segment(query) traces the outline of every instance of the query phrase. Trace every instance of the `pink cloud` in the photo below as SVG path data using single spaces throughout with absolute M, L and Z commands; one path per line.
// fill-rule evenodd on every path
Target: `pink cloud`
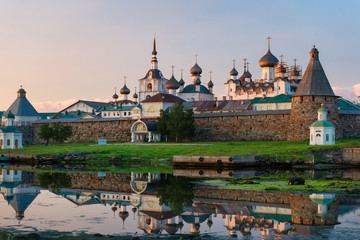
M 360 83 L 359 84 L 355 84 L 352 88 L 354 93 L 358 98 L 360 95 Z
M 54 101 L 36 102 L 32 102 L 32 104 L 37 111 L 40 112 L 57 112 L 65 108 L 78 101 L 77 99 L 65 99 L 67 100 L 58 101 Z M 108 102 L 110 101 L 107 99 L 95 98 L 97 99 L 92 99 L 88 101 Z M 81 99 L 84 100 L 88 100 L 86 99 Z
M 354 86 L 352 89 L 348 88 L 343 88 L 335 86 L 333 87 L 332 88 L 335 94 L 336 95 L 348 100 L 353 101 L 356 99 L 355 86 L 360 85 L 359 84 L 355 85 Z M 359 92 L 360 90 L 360 86 L 359 87 Z

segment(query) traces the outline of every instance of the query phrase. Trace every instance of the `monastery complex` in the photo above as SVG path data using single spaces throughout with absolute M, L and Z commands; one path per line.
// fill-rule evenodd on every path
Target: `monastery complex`
M 74 133 L 70 141 L 96 142 L 100 138 L 105 138 L 111 141 L 136 141 L 153 140 L 160 140 L 161 136 L 157 132 L 156 123 L 161 110 L 165 110 L 176 103 L 182 103 L 184 107 L 193 109 L 196 128 L 195 140 L 203 141 L 211 139 L 215 141 L 254 140 L 310 140 L 310 128 L 315 122 L 323 120 L 317 118 L 321 109 L 321 116 L 325 116 L 327 122 L 334 127 L 333 137 L 329 138 L 329 144 L 337 138 L 346 137 L 360 137 L 360 104 L 354 103 L 335 95 L 320 62 L 319 51 L 315 46 L 311 49 L 309 62 L 303 74 L 301 66 L 296 64 L 296 58 L 292 66 L 288 66 L 281 55 L 280 60 L 274 56 L 270 49 L 270 38 L 268 38 L 268 50 L 259 61 L 259 65 L 262 69 L 262 75 L 260 79 L 254 79 L 248 67 L 248 63 L 245 58 L 241 76 L 233 63 L 233 67 L 230 71 L 228 80 L 224 81 L 224 94 L 221 100 L 213 95 L 214 84 L 211 78 L 206 82 L 201 78 L 202 70 L 196 58 L 194 66 L 190 69 L 191 81 L 187 82 L 183 79 L 183 73 L 180 80 L 175 79 L 173 70 L 172 76 L 167 80 L 158 67 L 156 42 L 154 38 L 151 62 L 151 66 L 143 78 L 138 79 L 139 84 L 131 96 L 131 91 L 127 86 L 125 77 L 123 86 L 118 93 L 115 88 L 112 102 L 97 102 L 80 100 L 57 113 L 38 113 L 27 99 L 25 90 L 20 88 L 17 98 L 7 111 L 1 113 L 2 117 L 2 125 L 5 126 L 10 112 L 14 115 L 15 125 L 24 132 L 23 144 L 38 143 L 37 133 L 41 124 L 55 122 L 60 122 L 73 126 Z

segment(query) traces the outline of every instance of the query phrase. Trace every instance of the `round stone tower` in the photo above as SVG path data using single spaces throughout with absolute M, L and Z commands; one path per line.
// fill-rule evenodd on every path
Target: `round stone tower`
M 314 46 L 310 52 L 310 60 L 302 79 L 292 99 L 292 105 L 290 118 L 291 124 L 290 130 L 288 134 L 288 140 L 309 140 L 309 128 L 311 124 L 317 120 L 317 112 L 323 103 L 327 110 L 328 120 L 335 125 L 336 129 L 337 137 L 341 137 L 338 130 L 339 122 L 339 114 L 337 101 L 337 97 L 334 93 L 319 60 L 319 50 Z

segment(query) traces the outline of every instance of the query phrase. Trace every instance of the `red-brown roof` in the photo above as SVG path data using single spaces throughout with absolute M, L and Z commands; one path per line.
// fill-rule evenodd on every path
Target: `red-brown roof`
M 159 93 L 147 99 L 142 101 L 142 103 L 157 102 L 164 102 L 171 103 L 182 102 L 186 102 L 183 99 L 178 97 L 171 94 L 170 94 Z

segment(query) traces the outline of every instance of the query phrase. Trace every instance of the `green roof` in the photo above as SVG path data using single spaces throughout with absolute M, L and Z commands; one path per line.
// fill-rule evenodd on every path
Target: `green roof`
M 111 105 L 107 105 L 105 106 L 99 107 L 96 112 L 109 111 L 129 111 L 133 109 L 135 107 L 140 107 L 138 106 L 119 106 Z M 103 109 L 104 108 L 106 109 Z
M 68 114 L 59 113 L 57 116 L 62 119 L 79 119 L 83 117 L 88 115 L 93 117 L 95 118 L 97 117 L 96 114 L 81 112 L 79 113 L 66 113 Z
M 4 111 L 0 111 L 0 118 L 4 113 Z
M 0 128 L 0 130 L 1 132 L 6 133 L 12 133 L 10 132 L 17 133 L 22 133 L 22 130 L 21 130 L 14 126 L 6 126 L 2 128 Z
M 266 98 L 261 97 L 257 97 L 253 99 L 250 105 L 250 106 L 254 104 L 269 103 L 278 103 L 291 102 L 291 98 L 284 94 L 281 94 L 274 97 L 264 97 Z
M 360 112 L 360 106 L 349 101 L 342 98 L 340 98 L 337 100 L 338 106 L 339 106 L 341 110 L 359 110 Z
M 41 119 L 47 119 L 48 116 L 53 116 L 57 114 L 57 112 L 52 112 L 54 113 L 39 113 L 39 114 L 41 117 Z
M 328 121 L 318 121 L 314 123 L 309 127 L 334 127 L 334 125 Z
M 291 215 L 274 214 L 262 213 L 255 213 L 251 211 L 250 211 L 253 217 L 261 219 L 262 218 L 275 220 L 279 222 L 291 222 L 292 220 L 292 219 Z
M 325 107 L 321 106 L 318 110 L 318 112 L 327 112 L 327 109 Z

